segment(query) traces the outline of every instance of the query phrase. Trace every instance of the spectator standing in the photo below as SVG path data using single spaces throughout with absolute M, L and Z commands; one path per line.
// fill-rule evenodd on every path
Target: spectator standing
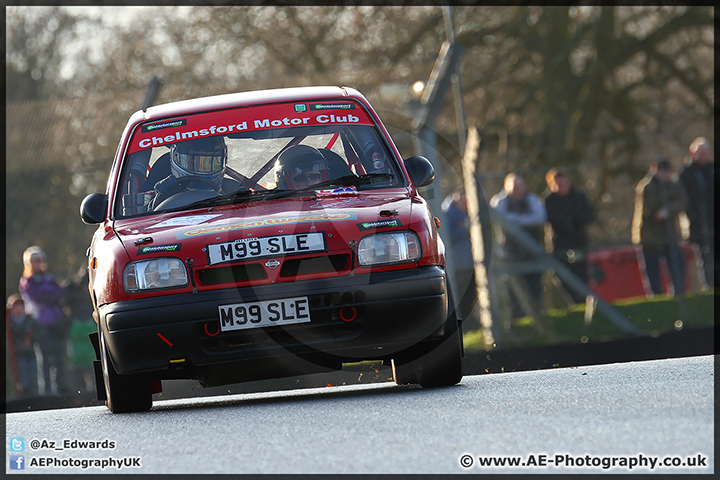
M 9 352 L 16 390 L 21 396 L 35 396 L 38 391 L 36 354 L 35 349 L 35 343 L 36 321 L 26 313 L 23 298 L 18 294 L 14 294 L 7 298 L 6 322 Z
M 491 198 L 490 207 L 509 221 L 519 227 L 532 237 L 538 244 L 542 244 L 544 226 L 547 216 L 544 204 L 540 197 L 527 191 L 525 183 L 522 177 L 514 173 L 505 176 L 503 190 Z M 499 243 L 503 245 L 508 258 L 514 261 L 532 261 L 536 257 L 511 236 L 501 230 L 500 234 Z M 536 308 L 541 308 L 542 286 L 542 271 L 533 272 L 521 274 L 530 294 L 530 299 Z M 524 316 L 520 304 L 511 288 L 510 295 L 512 314 L 514 318 Z
M 689 148 L 690 163 L 680 173 L 679 179 L 685 190 L 688 200 L 686 213 L 690 223 L 690 242 L 697 244 L 702 262 L 702 270 L 706 285 L 710 288 L 714 288 L 714 266 L 715 261 L 714 252 L 714 191 L 715 179 L 713 153 L 710 142 L 705 137 L 698 137 L 691 144 Z
M 687 199 L 684 189 L 674 178 L 669 161 L 664 158 L 652 163 L 648 174 L 636 186 L 635 206 L 632 227 L 632 242 L 642 247 L 642 262 L 649 285 L 652 294 L 662 294 L 660 267 L 661 259 L 666 262 L 675 294 L 684 294 L 684 260 L 682 252 L 678 244 L 680 240 L 678 215 L 686 209 Z
M 68 327 L 66 318 L 62 310 L 65 292 L 52 275 L 47 272 L 46 256 L 42 249 L 36 246 L 31 246 L 25 250 L 23 255 L 24 271 L 19 283 L 20 292 L 25 302 L 26 310 L 37 322 L 37 332 L 36 339 L 41 355 L 42 369 L 41 381 L 45 394 L 51 393 L 56 395 L 65 393 L 65 372 L 67 352 L 66 339 Z
M 595 220 L 595 214 L 592 206 L 584 193 L 574 188 L 566 172 L 556 168 L 551 168 L 545 176 L 550 193 L 544 198 L 548 221 L 552 228 L 552 246 L 554 255 L 586 284 L 588 280 L 587 259 L 588 252 L 587 225 Z M 567 288 L 567 283 L 563 282 L 566 289 L 575 303 L 584 302 L 585 297 L 571 288 Z

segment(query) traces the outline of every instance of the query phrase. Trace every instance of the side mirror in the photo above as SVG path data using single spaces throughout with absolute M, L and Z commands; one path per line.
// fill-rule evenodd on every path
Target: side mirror
M 86 196 L 82 201 L 80 207 L 80 215 L 83 222 L 89 225 L 103 223 L 104 220 L 108 202 L 108 197 L 106 194 L 94 193 Z
M 434 169 L 430 161 L 426 157 L 420 156 L 414 156 L 404 160 L 405 165 L 412 181 L 416 187 L 421 187 L 429 185 L 434 181 Z

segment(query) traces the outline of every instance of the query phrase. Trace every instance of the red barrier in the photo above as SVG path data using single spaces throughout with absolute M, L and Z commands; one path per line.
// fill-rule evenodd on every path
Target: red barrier
M 588 266 L 590 273 L 589 286 L 595 291 L 598 296 L 607 302 L 611 302 L 618 299 L 646 296 L 650 286 L 645 286 L 644 272 L 641 272 L 639 261 L 642 256 L 641 252 L 633 245 L 617 246 L 591 251 L 588 257 Z M 690 277 L 687 272 L 695 262 L 695 251 L 689 244 L 683 244 L 681 248 L 685 257 L 685 281 L 686 291 L 690 290 Z M 662 282 L 666 292 L 669 278 L 666 266 L 664 263 L 661 267 Z

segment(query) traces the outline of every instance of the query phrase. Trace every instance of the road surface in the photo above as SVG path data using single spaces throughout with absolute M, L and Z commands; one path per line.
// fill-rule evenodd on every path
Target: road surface
M 673 473 L 714 473 L 714 356 L 685 358 L 521 372 L 466 376 L 458 386 L 433 389 L 382 383 L 173 400 L 156 401 L 151 412 L 114 415 L 103 406 L 6 414 L 7 473 L 142 473 L 146 474 L 279 473 L 331 474 L 352 473 Z

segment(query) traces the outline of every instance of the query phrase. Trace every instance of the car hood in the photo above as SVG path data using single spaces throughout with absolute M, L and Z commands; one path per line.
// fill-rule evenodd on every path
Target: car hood
M 352 242 L 373 231 L 408 227 L 412 216 L 412 198 L 406 193 L 359 193 L 351 195 L 332 195 L 325 197 L 309 197 L 252 202 L 115 221 L 115 231 L 126 249 L 131 261 L 156 256 L 176 256 L 185 260 L 190 257 L 196 266 L 208 265 L 207 245 L 250 238 L 311 232 L 325 232 L 328 252 L 349 250 Z

